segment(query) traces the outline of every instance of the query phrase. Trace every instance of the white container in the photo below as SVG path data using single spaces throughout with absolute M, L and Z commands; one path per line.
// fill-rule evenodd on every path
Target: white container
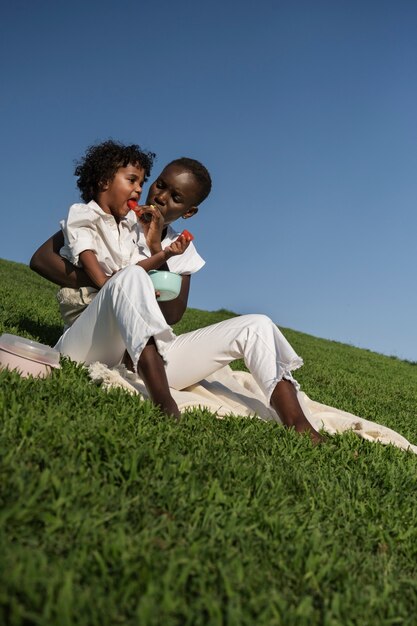
M 43 344 L 21 337 L 9 334 L 4 334 L 0 336 L 0 369 L 5 368 L 18 371 L 18 373 L 25 377 L 31 375 L 35 377 L 45 377 L 49 375 L 53 368 L 59 368 L 60 353 L 55 349 Z

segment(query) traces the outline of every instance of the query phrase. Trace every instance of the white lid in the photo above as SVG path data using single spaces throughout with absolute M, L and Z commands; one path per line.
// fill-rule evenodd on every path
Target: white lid
M 0 336 L 0 348 L 16 355 L 41 363 L 54 367 L 60 367 L 59 363 L 60 355 L 59 351 L 49 346 L 21 337 L 9 334 L 4 334 Z

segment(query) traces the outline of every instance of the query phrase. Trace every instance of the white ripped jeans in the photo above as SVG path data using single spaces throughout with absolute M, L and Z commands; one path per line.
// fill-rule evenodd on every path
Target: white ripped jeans
M 114 275 L 101 289 L 94 300 L 59 340 L 56 347 L 61 353 L 78 362 L 89 364 L 99 360 L 111 367 L 120 363 L 126 348 L 134 364 L 137 364 L 140 354 L 150 338 L 154 337 L 159 352 L 163 358 L 170 387 L 180 390 L 198 382 L 237 358 L 243 358 L 247 367 L 262 390 L 268 402 L 277 383 L 284 377 L 292 381 L 291 371 L 301 366 L 303 362 L 276 326 L 267 316 L 255 314 L 238 316 L 201 329 L 176 336 L 163 317 L 156 300 L 153 286 L 147 273 L 140 266 L 130 266 Z

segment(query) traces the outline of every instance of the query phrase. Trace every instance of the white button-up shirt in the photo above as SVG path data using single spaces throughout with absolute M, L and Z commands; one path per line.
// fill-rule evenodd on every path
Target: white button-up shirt
M 139 230 L 136 216 L 131 212 L 117 224 L 113 215 L 105 213 L 95 201 L 91 201 L 87 204 L 74 204 L 70 207 L 67 219 L 59 222 L 64 235 L 65 243 L 59 254 L 77 266 L 81 266 L 79 255 L 86 250 L 92 250 L 96 255 L 100 265 L 106 275 L 111 275 L 116 271 L 137 263 L 141 259 L 137 245 L 139 234 Z

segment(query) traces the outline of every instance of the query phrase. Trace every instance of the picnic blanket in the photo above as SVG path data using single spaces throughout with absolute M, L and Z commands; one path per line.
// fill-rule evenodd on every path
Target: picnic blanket
M 266 404 L 265 397 L 251 374 L 247 372 L 233 371 L 228 365 L 196 384 L 180 391 L 171 388 L 172 395 L 181 411 L 203 406 L 219 418 L 230 415 L 254 417 L 267 421 L 280 421 L 274 410 Z M 308 420 L 318 430 L 322 429 L 331 434 L 352 431 L 359 436 L 367 440 L 384 444 L 390 444 L 417 454 L 417 446 L 412 444 L 408 440 L 392 429 L 336 408 L 313 401 L 303 391 L 298 391 L 299 401 Z M 148 394 L 144 383 L 135 373 L 131 372 L 122 364 L 110 370 L 105 364 L 95 362 L 88 367 L 90 378 L 105 388 L 120 387 L 147 398 Z

